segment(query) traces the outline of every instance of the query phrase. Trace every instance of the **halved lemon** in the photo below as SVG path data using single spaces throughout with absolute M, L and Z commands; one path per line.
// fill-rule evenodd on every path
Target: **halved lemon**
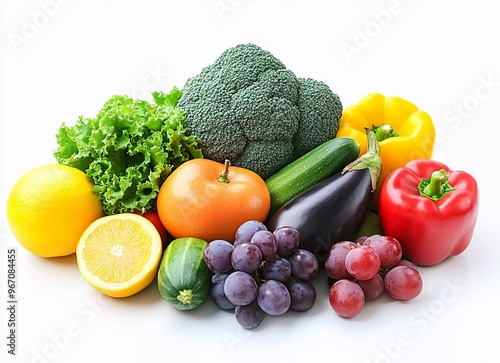
M 147 287 L 153 280 L 158 270 L 162 252 L 162 243 L 161 238 L 153 223 L 138 214 L 125 213 L 102 217 L 91 223 L 81 236 L 76 249 L 76 256 L 79 269 L 84 279 L 99 291 L 109 296 L 118 298 L 127 297 L 137 293 Z

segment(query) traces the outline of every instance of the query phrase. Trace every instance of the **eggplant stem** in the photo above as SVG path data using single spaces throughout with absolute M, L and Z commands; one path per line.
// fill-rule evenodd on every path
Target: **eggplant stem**
M 367 149 L 366 153 L 362 155 L 358 158 L 349 164 L 342 170 L 342 174 L 354 170 L 359 170 L 368 169 L 371 177 L 372 193 L 374 193 L 377 187 L 378 181 L 380 177 L 382 166 L 382 161 L 380 157 L 380 146 L 377 139 L 375 132 L 369 128 L 365 128 L 367 136 L 368 142 Z

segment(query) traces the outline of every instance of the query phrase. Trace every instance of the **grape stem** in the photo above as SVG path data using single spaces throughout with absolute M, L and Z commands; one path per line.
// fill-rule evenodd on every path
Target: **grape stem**
M 381 267 L 379 271 L 379 273 L 382 277 L 383 279 L 387 273 L 391 270 L 391 268 L 383 267 Z
M 259 287 L 263 282 L 267 281 L 264 279 L 262 279 L 259 273 L 259 270 L 264 266 L 265 262 L 266 261 L 262 261 L 260 266 L 253 274 L 253 276 L 256 282 Z

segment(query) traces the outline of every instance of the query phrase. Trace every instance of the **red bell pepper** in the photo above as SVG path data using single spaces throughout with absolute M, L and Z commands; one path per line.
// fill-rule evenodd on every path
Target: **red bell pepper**
M 452 171 L 445 165 L 437 161 L 431 160 L 417 159 L 409 162 L 404 166 L 393 171 L 384 182 L 381 188 L 379 207 L 379 215 L 384 233 L 398 239 L 402 246 L 403 254 L 413 262 L 422 266 L 429 266 L 437 264 L 450 256 L 455 256 L 461 253 L 467 248 L 471 241 L 477 218 L 479 197 L 477 184 L 474 178 L 464 171 Z

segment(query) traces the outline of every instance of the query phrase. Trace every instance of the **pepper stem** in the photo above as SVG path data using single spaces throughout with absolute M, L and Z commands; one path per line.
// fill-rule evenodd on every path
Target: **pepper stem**
M 218 182 L 227 183 L 229 183 L 230 182 L 228 178 L 230 163 L 230 161 L 226 159 L 224 164 L 225 166 L 225 168 L 223 172 L 219 175 Z
M 380 157 L 380 147 L 374 130 L 369 128 L 365 128 L 368 140 L 367 149 L 366 153 L 362 155 L 357 159 L 348 165 L 343 169 L 342 174 L 343 174 L 349 171 L 356 170 L 368 169 L 370 173 L 371 179 L 372 189 L 372 193 L 376 190 L 382 167 L 382 161 Z
M 422 179 L 418 186 L 421 195 L 429 198 L 435 201 L 439 200 L 445 195 L 455 189 L 449 184 L 448 179 L 448 172 L 443 169 L 432 172 L 430 179 L 422 178 Z
M 376 135 L 377 141 L 380 141 L 379 142 L 392 137 L 396 137 L 400 135 L 399 134 L 395 132 L 391 125 L 389 124 L 383 124 L 379 126 L 372 125 L 372 128 Z

